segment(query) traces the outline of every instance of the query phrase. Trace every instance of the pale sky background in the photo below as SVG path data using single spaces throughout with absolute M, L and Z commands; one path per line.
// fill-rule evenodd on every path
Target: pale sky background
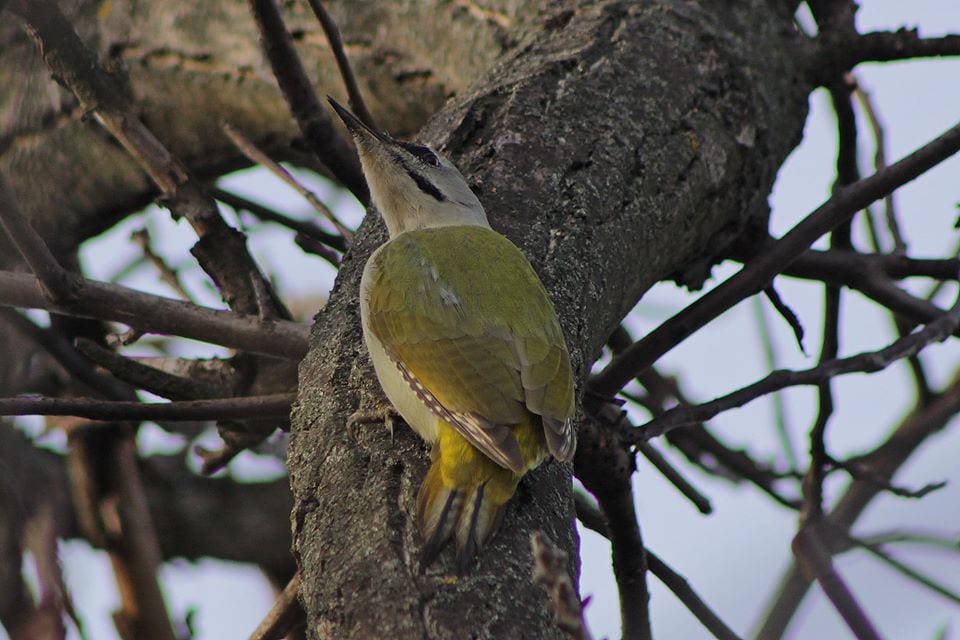
M 645 543 L 693 585 L 700 595 L 738 633 L 749 636 L 790 557 L 789 542 L 796 529 L 796 517 L 748 486 L 733 487 L 697 472 L 670 450 L 655 443 L 713 503 L 714 514 L 703 517 L 641 458 L 634 484 Z M 861 65 L 856 74 L 871 95 L 887 128 L 888 160 L 896 160 L 960 120 L 960 60 Z M 161 578 L 173 614 L 182 621 L 188 608 L 196 608 L 197 640 L 246 638 L 269 608 L 273 596 L 269 585 L 254 567 L 211 560 L 198 562 L 174 561 L 164 566 Z M 765 374 L 753 303 L 748 301 L 705 328 L 662 359 L 658 366 L 664 373 L 677 374 L 690 398 L 703 401 L 749 383 Z M 852 552 L 838 558 L 837 567 L 886 638 L 931 638 L 948 628 L 947 638 L 960 638 L 960 610 L 945 599 L 907 581 L 864 553 Z M 948 487 L 917 502 L 886 496 L 876 500 L 854 532 L 863 536 L 904 526 L 960 538 L 960 430 L 954 425 L 929 441 L 897 478 L 898 484 L 914 487 L 946 479 Z M 879 374 L 847 376 L 834 383 L 836 410 L 827 435 L 831 452 L 840 459 L 871 447 L 907 411 L 913 390 L 904 366 L 896 366 Z M 827 198 L 834 175 L 835 122 L 826 94 L 814 93 L 803 142 L 783 167 L 771 200 L 773 234 L 780 235 Z M 955 157 L 898 192 L 897 203 L 911 256 L 938 257 L 951 255 L 959 237 L 953 225 L 960 211 L 960 158 Z M 109 615 L 119 602 L 106 558 L 79 541 L 60 545 L 67 583 L 92 640 L 117 638 Z M 292 235 L 277 227 L 264 227 L 250 238 L 253 252 L 287 298 L 315 295 L 329 287 L 335 272 L 324 262 L 292 249 Z M 864 0 L 857 19 L 861 31 L 917 26 L 925 37 L 960 32 L 960 1 Z M 586 614 L 594 637 L 619 638 L 618 604 L 606 540 L 582 530 L 582 595 L 593 597 Z M 781 367 L 813 367 L 819 348 L 822 287 L 781 278 L 776 283 L 783 298 L 802 317 L 809 359 L 799 353 L 784 322 L 763 305 L 776 341 Z M 749 448 L 758 459 L 785 463 L 775 436 L 770 400 L 761 400 L 710 422 L 715 432 L 731 444 Z M 853 294 L 844 295 L 842 354 L 882 348 L 894 338 L 888 317 Z M 94 278 L 107 279 L 139 253 L 128 240 L 130 232 L 145 225 L 142 218 L 125 223 L 85 249 L 84 261 Z M 709 638 L 708 634 L 660 582 L 651 576 L 653 630 L 656 638 Z M 222 185 L 304 218 L 313 216 L 297 195 L 260 170 L 240 172 L 224 180 Z M 815 587 L 790 630 L 789 638 L 848 638 L 850 633 Z M 659 285 L 646 295 L 628 322 L 638 337 L 687 304 L 691 297 L 671 285 Z M 174 224 L 166 212 L 153 209 L 147 219 L 157 248 L 175 266 L 194 263 L 188 251 L 195 238 L 186 224 Z M 903 545 L 893 549 L 897 556 L 960 591 L 960 554 Z M 802 456 L 816 404 L 814 391 L 800 388 L 784 394 L 795 448 Z M 936 386 L 943 383 L 960 357 L 960 345 L 955 342 L 930 348 L 922 355 Z M 278 462 L 246 453 L 230 469 L 237 478 L 252 479 L 283 473 Z M 318 193 L 355 227 L 363 213 L 355 202 L 316 186 Z M 194 269 L 186 273 L 187 286 L 205 304 L 221 306 L 203 276 Z M 140 268 L 123 282 L 142 289 L 172 295 L 148 268 Z M 183 446 L 149 427 L 141 438 L 146 449 Z M 865 123 L 860 130 L 864 175 L 871 173 L 872 143 Z M 837 496 L 847 482 L 839 472 L 828 481 L 828 494 Z M 711 287 L 737 270 L 730 264 L 715 268 Z M 947 305 L 956 288 L 948 286 L 942 299 Z M 214 348 L 200 347 L 204 355 L 221 352 Z M 646 419 L 639 411 L 633 417 L 639 425 Z

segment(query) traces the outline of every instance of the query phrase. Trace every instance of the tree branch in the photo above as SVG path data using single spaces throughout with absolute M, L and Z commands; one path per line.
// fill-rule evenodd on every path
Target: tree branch
M 0 224 L 40 283 L 45 296 L 53 300 L 68 300 L 76 294 L 72 289 L 68 271 L 61 266 L 42 239 L 31 226 L 27 218 L 22 212 L 5 176 L 0 173 Z
M 831 33 L 827 36 L 816 39 L 817 48 L 808 65 L 812 79 L 819 85 L 828 83 L 837 73 L 849 70 L 862 62 L 887 62 L 919 58 L 953 56 L 960 55 L 960 35 L 950 35 L 934 38 L 922 38 L 916 29 L 901 29 L 895 32 L 875 32 L 863 34 L 852 32 Z
M 319 0 L 308 0 L 310 6 L 322 27 L 335 57 L 340 74 L 348 94 L 351 110 L 359 119 L 373 129 L 377 128 L 375 121 L 367 108 L 355 79 L 349 60 L 345 52 L 339 30 L 335 22 L 330 16 Z
M 37 279 L 29 275 L 9 272 L 0 272 L 0 305 L 42 309 L 66 315 L 119 322 L 145 332 L 180 336 L 251 352 L 297 360 L 306 352 L 309 329 L 306 325 L 283 320 L 261 320 L 255 317 L 236 314 L 230 311 L 212 309 L 173 299 L 147 294 L 121 286 L 97 282 L 70 275 L 76 296 L 68 301 L 54 302 L 44 297 Z
M 869 177 L 843 188 L 764 252 L 758 255 L 739 272 L 694 302 L 612 360 L 590 383 L 591 390 L 601 395 L 612 396 L 640 371 L 655 362 L 658 358 L 722 313 L 742 300 L 763 290 L 777 273 L 782 271 L 818 238 L 841 224 L 872 202 L 915 178 L 960 150 L 960 122 L 943 134 L 906 157 Z
M 327 111 L 323 109 L 306 74 L 274 0 L 249 0 L 249 6 L 258 28 L 262 47 L 290 109 L 296 120 L 308 146 L 342 184 L 347 188 L 364 204 L 369 203 L 369 193 L 355 152 L 337 131 Z
M 861 463 L 872 468 L 877 476 L 891 478 L 910 456 L 932 435 L 943 429 L 955 416 L 960 409 L 960 375 L 955 375 L 947 389 L 926 405 L 918 408 L 904 419 L 884 442 L 870 453 L 861 458 Z M 781 638 L 810 586 L 811 578 L 802 571 L 798 564 L 794 563 L 784 574 L 778 590 L 769 604 L 761 626 L 756 635 L 758 640 L 773 640 Z M 874 498 L 883 491 L 883 487 L 872 481 L 855 480 L 839 500 L 827 519 L 832 528 L 848 533 Z M 831 552 L 849 546 L 843 536 L 832 535 L 827 542 Z
M 45 415 L 76 416 L 96 420 L 163 420 L 168 421 L 245 419 L 254 416 L 259 419 L 272 417 L 287 418 L 296 394 L 274 394 L 274 395 L 187 401 L 176 401 L 164 403 L 147 403 L 128 401 L 108 401 L 89 398 L 66 398 L 34 397 L 0 398 L 0 415 Z
M 816 385 L 839 375 L 856 372 L 871 372 L 880 370 L 900 359 L 916 353 L 930 343 L 943 340 L 954 332 L 960 324 L 960 297 L 952 308 L 936 320 L 931 322 L 922 329 L 897 340 L 879 351 L 867 352 L 844 358 L 830 360 L 807 370 L 779 370 L 748 386 L 709 402 L 698 405 L 673 408 L 633 431 L 628 438 L 631 442 L 646 441 L 678 427 L 692 425 L 712 418 L 724 411 L 741 406 L 763 395 L 791 386 Z

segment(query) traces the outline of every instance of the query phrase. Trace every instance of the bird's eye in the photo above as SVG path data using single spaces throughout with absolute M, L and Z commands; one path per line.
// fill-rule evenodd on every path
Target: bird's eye
M 439 158 L 436 155 L 432 150 L 425 146 L 414 143 L 406 142 L 400 142 L 400 145 L 412 155 L 422 162 L 431 166 L 436 167 L 440 166 Z

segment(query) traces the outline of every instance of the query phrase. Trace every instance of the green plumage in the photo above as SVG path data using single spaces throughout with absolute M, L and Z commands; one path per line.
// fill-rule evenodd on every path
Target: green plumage
M 390 355 L 401 362 L 451 411 L 473 412 L 496 424 L 520 423 L 526 411 L 560 420 L 573 417 L 574 401 L 569 360 L 559 324 L 546 291 L 522 252 L 506 238 L 486 227 L 460 226 L 411 231 L 399 235 L 378 251 L 369 299 L 369 325 Z
M 455 539 L 462 571 L 496 529 L 521 477 L 552 453 L 567 460 L 576 441 L 567 421 L 574 415 L 572 373 L 561 329 L 546 291 L 522 252 L 506 238 L 484 226 L 449 226 L 403 232 L 392 239 L 373 256 L 368 266 L 365 322 L 409 387 L 432 412 L 423 424 L 411 424 L 423 437 L 434 438 L 434 461 L 418 495 L 418 521 L 425 538 L 424 559 L 428 564 L 450 538 Z

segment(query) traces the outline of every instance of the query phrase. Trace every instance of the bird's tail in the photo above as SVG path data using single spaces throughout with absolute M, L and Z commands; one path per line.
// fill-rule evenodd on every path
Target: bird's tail
M 449 540 L 455 539 L 458 569 L 461 574 L 468 569 L 472 560 L 494 534 L 502 521 L 506 506 L 516 489 L 519 477 L 508 470 L 501 468 L 478 453 L 479 459 L 470 473 L 464 474 L 464 465 L 446 467 L 442 453 L 436 456 L 420 488 L 417 501 L 417 518 L 419 527 L 425 541 L 421 558 L 423 568 L 432 563 Z

